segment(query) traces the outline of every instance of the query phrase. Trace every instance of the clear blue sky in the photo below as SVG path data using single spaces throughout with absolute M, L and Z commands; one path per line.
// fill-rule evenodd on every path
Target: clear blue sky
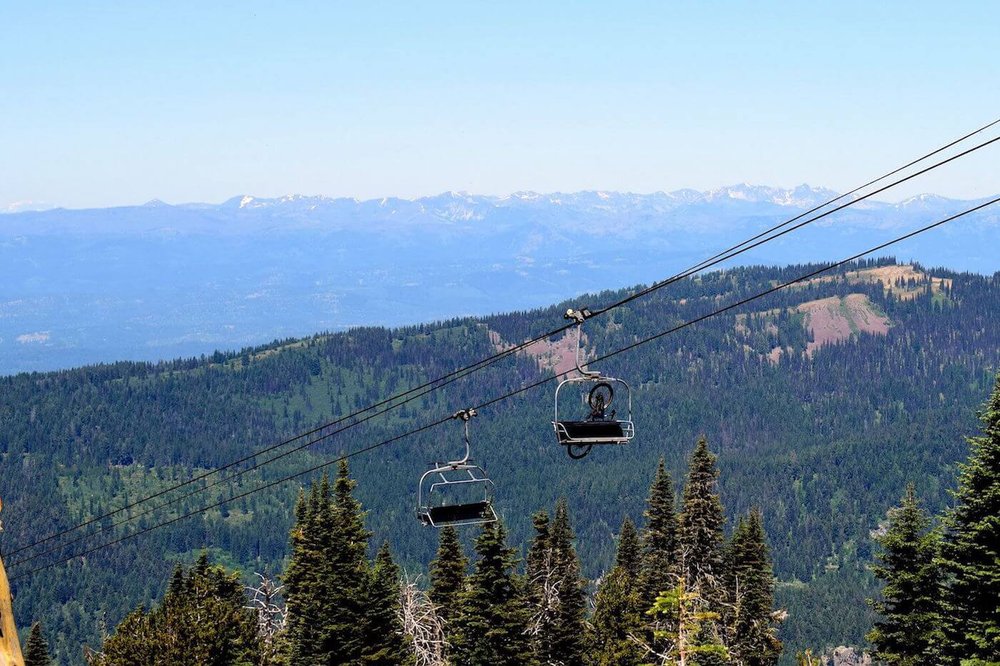
M 1000 115 L 999 2 L 486 2 L 20 2 L 0 0 L 0 208 L 23 199 L 77 207 L 140 203 L 156 197 L 169 202 L 220 201 L 242 192 L 262 196 L 297 193 L 366 198 L 387 195 L 412 197 L 452 190 L 499 194 L 519 191 L 707 189 L 742 181 L 782 186 L 806 182 L 842 190 Z M 1000 192 L 1000 147 L 887 198 L 928 190 L 962 198 Z

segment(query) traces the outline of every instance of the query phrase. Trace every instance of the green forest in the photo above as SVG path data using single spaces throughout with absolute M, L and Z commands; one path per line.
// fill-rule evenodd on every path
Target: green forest
M 363 328 L 163 364 L 123 363 L 0 378 L 0 495 L 4 500 L 2 549 L 24 638 L 37 620 L 55 664 L 116 663 L 114 654 L 137 654 L 127 636 L 153 635 L 169 622 L 184 622 L 193 598 L 211 599 L 230 634 L 201 637 L 228 661 L 201 663 L 410 663 L 414 640 L 398 627 L 401 576 L 411 597 L 440 610 L 453 663 L 651 663 L 683 645 L 695 663 L 768 663 L 847 644 L 891 655 L 897 610 L 893 548 L 913 548 L 929 561 L 921 584 L 966 591 L 975 582 L 962 555 L 991 534 L 976 500 L 997 460 L 981 442 L 998 435 L 989 423 L 971 450 L 966 438 L 981 432 L 977 412 L 992 390 L 1000 356 L 1000 277 L 901 267 L 891 259 L 857 263 L 599 363 L 599 368 L 632 384 L 636 438 L 626 446 L 597 447 L 583 460 L 570 460 L 552 432 L 553 382 L 482 410 L 470 427 L 472 455 L 495 483 L 496 524 L 441 531 L 421 525 L 415 515 L 417 482 L 430 463 L 461 456 L 462 427 L 450 422 L 351 458 L 350 467 L 308 474 L 130 539 L 122 538 L 552 376 L 557 343 L 513 357 L 244 475 L 248 462 L 41 544 L 41 540 L 384 399 L 556 327 L 567 307 L 601 307 L 628 292 L 604 292 L 539 310 L 392 329 Z M 818 267 L 741 267 L 688 279 L 585 323 L 585 349 L 591 357 L 608 353 Z M 957 625 L 926 641 L 942 661 L 996 655 L 996 624 Z M 275 599 L 288 610 L 284 629 L 263 641 L 257 616 L 241 610 L 259 575 L 284 587 Z M 832 320 L 848 328 L 833 340 L 816 321 L 817 301 L 847 310 L 849 295 L 865 308 Z M 568 605 L 546 616 L 545 577 L 556 577 Z M 348 543 L 331 562 L 322 557 L 336 541 Z M 883 331 L 857 325 L 863 318 L 886 323 Z M 753 582 L 742 600 L 737 571 Z M 318 600 L 307 591 L 325 585 L 331 590 Z M 929 617 L 961 613 L 935 606 Z

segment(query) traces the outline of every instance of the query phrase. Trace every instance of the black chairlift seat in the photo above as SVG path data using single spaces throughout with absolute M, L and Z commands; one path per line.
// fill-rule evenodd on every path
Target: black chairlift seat
M 438 526 L 450 524 L 491 521 L 496 518 L 489 501 L 481 501 L 465 504 L 459 504 L 428 507 L 418 516 L 425 524 Z
M 624 443 L 628 440 L 621 421 L 611 420 L 597 421 L 559 421 L 556 430 L 561 444 L 584 443 Z

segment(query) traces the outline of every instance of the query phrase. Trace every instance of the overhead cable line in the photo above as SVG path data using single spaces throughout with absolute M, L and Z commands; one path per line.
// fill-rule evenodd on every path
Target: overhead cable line
M 12 582 L 26 578 L 45 570 L 85 556 L 164 527 L 295 479 L 321 470 L 340 462 L 374 450 L 436 427 L 452 420 L 453 416 L 449 415 L 375 444 L 364 447 L 296 473 L 274 480 L 263 485 L 168 520 L 125 535 L 73 555 L 36 568 L 10 579 Z M 983 203 L 880 244 L 849 257 L 825 266 L 703 315 L 687 321 L 594 359 L 590 363 L 600 362 L 662 338 L 693 325 L 724 313 L 872 254 L 1000 202 L 1000 196 Z M 537 388 L 554 380 L 558 375 L 552 375 L 482 403 L 472 408 L 478 411 Z
M 51 553 L 158 510 L 281 459 L 424 396 L 446 385 L 496 363 L 538 342 L 571 328 L 574 324 L 570 323 L 559 327 L 486 358 L 313 429 L 284 440 L 273 445 L 145 497 L 9 552 L 9 557 L 133 508 L 270 452 L 319 433 L 372 410 L 389 405 L 385 409 L 260 462 L 140 513 L 132 515 L 61 545 L 24 558 L 14 563 L 22 563 Z M 703 261 L 682 272 L 639 291 L 596 311 L 593 315 L 600 315 L 753 249 L 891 188 L 997 142 L 1000 136 L 984 142 L 862 196 L 789 227 L 793 223 L 831 204 L 850 196 L 871 185 L 892 176 L 1000 123 L 1000 118 L 881 176 L 774 226 Z M 780 233 L 768 235 L 783 228 Z

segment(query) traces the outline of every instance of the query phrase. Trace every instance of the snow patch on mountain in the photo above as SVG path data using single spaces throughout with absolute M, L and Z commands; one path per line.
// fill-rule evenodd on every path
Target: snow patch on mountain
M 23 200 L 11 203 L 0 209 L 0 214 L 14 214 L 24 212 L 37 212 L 51 210 L 57 208 L 50 204 L 44 202 L 29 200 Z

